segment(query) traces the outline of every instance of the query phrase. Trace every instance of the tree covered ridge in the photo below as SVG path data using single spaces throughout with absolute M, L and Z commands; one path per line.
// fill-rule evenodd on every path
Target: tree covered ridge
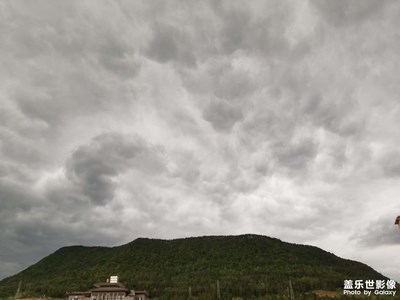
M 269 295 L 283 295 L 286 291 L 289 277 L 296 292 L 304 293 L 318 289 L 334 290 L 343 287 L 344 279 L 387 279 L 383 275 L 364 264 L 354 261 L 343 259 L 316 247 L 287 243 L 275 238 L 249 234 L 237 236 L 209 236 L 167 240 L 139 238 L 127 244 L 116 247 L 91 247 L 77 246 L 63 247 L 25 270 L 0 282 L 0 297 L 14 295 L 20 281 L 22 292 L 40 295 L 63 296 L 65 291 L 85 290 L 91 287 L 94 282 L 104 281 L 109 275 L 118 275 L 121 282 L 131 288 L 148 290 L 152 296 L 167 299 L 187 299 L 189 287 L 192 295 L 203 299 L 214 299 L 217 280 L 223 295 L 231 299 L 236 296 L 247 297 Z

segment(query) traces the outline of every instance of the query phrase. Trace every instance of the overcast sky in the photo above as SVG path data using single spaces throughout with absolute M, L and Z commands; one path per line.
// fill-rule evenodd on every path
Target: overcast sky
M 393 222 L 400 213 L 400 18 L 400 2 L 379 0 L 251 1 L 10 1 L 0 1 L 0 278 L 13 275 L 61 247 L 74 244 L 112 246 L 120 245 L 140 237 L 168 239 L 204 235 L 232 235 L 252 233 L 276 237 L 285 241 L 318 246 L 341 257 L 363 261 L 390 278 L 400 280 L 400 231 Z

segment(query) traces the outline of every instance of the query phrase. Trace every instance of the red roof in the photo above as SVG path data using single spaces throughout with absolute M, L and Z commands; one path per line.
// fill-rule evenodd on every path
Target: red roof
M 122 292 L 129 293 L 130 291 L 129 289 L 125 287 L 122 283 L 98 283 L 94 285 L 96 287 L 92 289 L 91 288 L 91 292 Z
M 98 287 L 100 288 L 95 288 L 91 290 L 92 293 L 101 292 L 122 292 L 129 293 L 130 291 L 129 289 L 121 287 Z
M 99 288 L 100 287 L 121 287 L 125 288 L 125 287 L 122 283 L 116 282 L 118 283 L 113 283 L 105 282 L 103 283 L 98 283 L 94 284 L 94 286 Z
M 65 294 L 70 295 L 76 295 L 76 296 L 80 295 L 89 296 L 90 298 L 90 291 L 76 291 L 72 292 L 68 292 Z

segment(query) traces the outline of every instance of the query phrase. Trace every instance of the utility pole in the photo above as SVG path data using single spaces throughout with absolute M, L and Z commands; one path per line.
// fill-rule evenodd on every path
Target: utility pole
M 290 294 L 290 300 L 295 300 L 294 294 L 291 282 L 291 280 L 289 280 L 289 284 Z
M 22 282 L 23 281 L 19 281 L 18 287 L 16 292 L 15 297 L 16 298 L 19 296 L 21 288 Z
M 217 298 L 220 299 L 220 289 L 219 280 L 217 280 Z
M 24 293 L 26 294 L 29 293 L 31 287 L 31 283 L 27 282 L 26 284 Z
M 188 296 L 190 300 L 192 296 L 192 291 L 190 286 L 189 285 L 188 292 Z

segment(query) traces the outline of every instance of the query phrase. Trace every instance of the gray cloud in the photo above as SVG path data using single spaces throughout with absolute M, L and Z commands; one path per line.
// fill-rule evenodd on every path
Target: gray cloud
M 87 196 L 94 204 L 102 204 L 113 199 L 116 184 L 113 179 L 119 175 L 125 172 L 127 168 L 140 169 L 141 172 L 149 173 L 162 172 L 164 168 L 161 158 L 151 153 L 149 145 L 140 137 L 134 136 L 130 139 L 117 134 L 110 133 L 95 137 L 89 145 L 79 147 L 72 155 L 67 164 L 66 171 L 67 178 L 72 182 L 75 187 L 79 186 L 83 195 Z
M 290 8 L 283 2 L 278 5 L 273 5 L 267 2 L 257 1 L 248 6 L 238 5 L 229 6 L 224 3 L 221 5 L 215 5 L 217 15 L 224 21 L 219 33 L 221 38 L 221 47 L 224 53 L 230 54 L 239 49 L 258 52 L 271 55 L 281 54 L 287 50 L 287 43 L 284 37 L 285 25 L 285 19 L 291 14 L 283 14 L 283 11 Z
M 152 39 L 149 44 L 146 52 L 148 56 L 162 63 L 170 61 L 177 61 L 181 62 L 186 65 L 190 66 L 194 66 L 196 64 L 195 49 L 191 47 L 193 44 L 188 35 L 183 31 L 182 27 L 176 28 L 169 26 L 166 24 L 155 24 L 155 26 Z
M 400 46 L 397 35 L 399 5 L 390 1 L 312 1 L 292 2 L 254 1 L 247 3 L 219 1 L 178 3 L 174 1 L 139 2 L 53 2 L 26 3 L 14 1 L 0 3 L 0 182 L 0 277 L 8 276 L 62 246 L 70 244 L 117 245 L 140 236 L 167 238 L 213 234 L 261 233 L 300 243 L 309 243 L 347 257 L 364 253 L 365 262 L 373 262 L 377 268 L 389 270 L 390 260 L 372 255 L 378 244 L 387 253 L 398 253 L 398 243 L 384 216 L 397 208 L 399 123 L 398 52 Z M 365 234 L 358 232 L 365 225 Z
M 397 245 L 400 243 L 400 239 L 399 230 L 394 226 L 395 214 L 389 214 L 376 219 L 371 221 L 364 225 L 361 232 L 353 236 L 354 240 L 355 239 L 364 246 L 371 247 L 379 247 L 387 245 Z
M 301 170 L 305 168 L 310 161 L 314 158 L 317 153 L 317 148 L 314 144 L 313 140 L 309 139 L 304 140 L 300 141 L 290 144 L 280 145 L 276 151 L 276 156 L 280 164 L 288 168 L 296 170 Z
M 321 0 L 314 0 L 310 2 L 313 3 L 328 21 L 334 25 L 339 26 L 344 26 L 348 24 L 361 22 L 370 18 L 376 16 L 380 14 L 383 7 L 389 3 L 393 3 L 393 1 L 376 1 L 370 0 L 359 3 L 353 0 L 349 1 L 342 0 L 331 2 L 333 1 Z
M 211 123 L 216 130 L 230 130 L 234 124 L 238 121 L 243 118 L 242 112 L 240 108 L 222 99 L 214 99 L 205 110 L 203 114 L 205 119 L 211 122 Z
M 386 150 L 381 159 L 380 160 L 381 167 L 384 174 L 389 177 L 399 177 L 400 175 L 400 153 L 396 150 L 384 149 Z
M 36 215 L 37 207 L 41 207 L 41 202 L 35 192 L 23 185 L 11 182 L 6 178 L 2 177 L 0 181 L 0 226 L 2 229 L 0 232 L 0 242 L 2 246 L 1 256 L 2 266 L 5 266 L 5 270 L 0 269 L 2 276 L 11 275 L 10 273 L 6 273 L 7 270 L 14 271 L 26 267 L 33 262 L 38 259 L 43 255 L 43 248 L 34 240 L 38 232 L 34 222 L 31 221 L 29 216 Z M 28 235 L 24 234 L 23 227 L 29 231 Z M 31 251 L 26 251 L 27 246 Z M 16 257 L 21 257 L 17 261 Z M 49 250 L 47 246 L 44 249 Z M 24 227 L 22 223 L 26 224 Z
M 141 145 L 130 144 L 125 143 L 119 136 L 106 135 L 95 138 L 89 146 L 82 146 L 74 152 L 67 166 L 67 177 L 77 185 L 80 185 L 83 194 L 87 196 L 94 203 L 99 204 L 103 204 L 107 201 L 111 201 L 114 196 L 114 186 L 112 179 L 117 176 L 124 166 L 125 161 L 128 165 L 130 159 L 141 153 Z

